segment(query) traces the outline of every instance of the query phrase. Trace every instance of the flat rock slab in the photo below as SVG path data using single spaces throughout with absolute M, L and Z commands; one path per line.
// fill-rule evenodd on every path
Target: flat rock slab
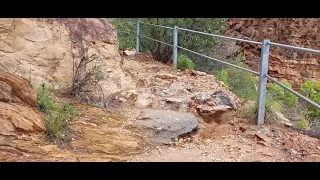
M 148 109 L 144 109 L 143 112 L 149 118 L 142 120 L 135 120 L 135 124 L 143 126 L 150 130 L 154 130 L 151 135 L 151 139 L 158 143 L 169 144 L 172 140 L 172 139 L 176 138 L 181 135 L 191 132 L 198 127 L 198 122 L 197 118 L 194 114 L 186 112 L 178 112 L 170 110 L 162 110 Z

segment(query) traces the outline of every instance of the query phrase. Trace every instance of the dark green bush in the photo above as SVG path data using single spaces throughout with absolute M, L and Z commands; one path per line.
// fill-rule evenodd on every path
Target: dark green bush
M 225 29 L 225 25 L 227 22 L 227 18 L 113 18 L 106 19 L 117 28 L 117 31 L 120 51 L 126 48 L 135 48 L 136 38 L 136 23 L 138 20 L 149 23 L 171 27 L 177 26 L 189 29 L 211 33 L 218 34 Z M 183 31 L 179 31 L 178 45 L 202 53 L 206 51 L 219 43 L 218 38 L 207 36 L 197 34 Z M 142 37 L 140 43 L 141 41 L 141 51 L 150 51 L 153 55 L 154 59 L 159 61 L 164 62 L 172 61 L 172 47 L 156 42 L 150 40 Z M 141 24 L 141 34 L 167 43 L 172 44 L 173 39 L 173 35 L 172 30 Z M 199 62 L 199 66 L 202 66 L 200 62 L 209 62 L 206 58 L 205 61 L 201 61 L 205 58 L 200 57 L 197 55 L 190 55 L 189 58 L 195 60 L 195 65 Z

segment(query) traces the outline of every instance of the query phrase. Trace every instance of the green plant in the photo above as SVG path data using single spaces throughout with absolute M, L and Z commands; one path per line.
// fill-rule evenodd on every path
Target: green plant
M 79 114 L 75 109 L 73 105 L 68 101 L 64 104 L 63 109 L 65 111 L 69 114 L 73 116 L 74 115 L 79 116 Z M 71 120 L 73 117 L 70 117 Z
M 65 136 L 67 129 L 67 123 L 68 125 L 67 117 L 65 112 L 61 112 L 53 111 L 49 113 L 47 117 L 46 128 L 47 135 L 51 138 L 56 139 L 61 139 Z
M 279 118 L 278 113 L 281 113 L 279 112 L 283 111 L 283 104 L 279 101 L 274 99 L 267 95 L 266 99 L 265 114 L 265 120 L 269 122 L 279 122 Z M 258 114 L 258 110 L 257 101 L 252 101 L 248 100 L 241 108 L 238 109 L 237 114 L 238 117 L 245 118 L 251 120 L 256 119 Z
M 255 118 L 257 114 L 257 103 L 254 101 L 249 100 L 247 101 L 246 101 L 244 105 L 239 108 L 236 113 L 237 117 L 249 119 L 251 120 Z
M 279 85 L 274 83 L 270 83 L 268 87 L 268 92 L 274 99 L 282 101 L 285 105 L 293 107 L 297 107 L 298 103 L 298 97 L 284 89 L 280 86 Z M 292 88 L 291 84 L 286 81 L 281 82 L 288 87 L 292 89 Z
M 194 65 L 195 66 L 192 60 L 191 61 L 188 57 L 184 56 L 186 55 L 178 54 L 177 59 L 177 68 L 183 70 L 190 69 L 194 69 Z
M 219 71 L 217 75 L 217 80 L 224 82 L 225 85 L 229 86 L 228 82 L 229 82 L 228 74 L 227 70 L 223 69 Z
M 307 81 L 301 85 L 300 89 L 304 95 L 311 99 L 313 101 L 319 104 L 320 102 L 320 81 L 317 82 Z M 309 104 L 307 104 L 307 107 L 305 112 L 304 113 L 305 118 L 308 120 L 315 120 L 320 121 L 320 110 Z
M 136 44 L 136 24 L 135 24 L 138 19 L 136 18 L 107 18 L 107 21 L 114 25 L 116 28 L 119 46 L 119 50 L 123 50 L 127 48 L 135 48 Z
M 218 72 L 217 76 L 218 80 L 220 80 L 224 82 L 236 95 L 247 100 L 255 100 L 257 97 L 257 87 L 255 79 L 253 75 L 240 69 L 233 67 L 227 67 L 229 68 L 222 69 Z M 247 65 L 238 59 L 237 61 L 236 59 L 236 65 L 241 66 L 239 67 L 249 68 L 248 65 Z
M 36 89 L 37 95 L 37 106 L 39 110 L 45 113 L 48 113 L 49 111 L 57 109 L 57 107 L 53 100 L 52 95 L 52 93 L 47 86 L 46 83 L 42 83 L 41 86 Z
M 54 102 L 53 97 L 53 93 L 49 91 L 46 84 L 42 83 L 40 87 L 37 88 L 37 106 L 39 110 L 45 113 L 47 117 L 46 126 L 46 130 L 47 134 L 50 138 L 59 139 L 63 139 L 67 131 L 68 121 L 72 120 L 74 117 L 78 115 L 77 111 L 74 108 L 71 104 L 71 103 L 67 101 L 64 105 L 61 106 L 60 104 Z
M 305 119 L 301 119 L 303 120 L 298 121 L 296 125 L 299 130 L 308 130 L 310 127 L 309 122 Z

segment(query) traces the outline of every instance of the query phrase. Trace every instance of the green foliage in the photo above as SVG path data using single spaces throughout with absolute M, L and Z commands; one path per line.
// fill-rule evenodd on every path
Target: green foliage
M 310 129 L 310 127 L 309 122 L 305 119 L 301 119 L 303 120 L 298 121 L 296 125 L 299 130 L 306 130 Z
M 229 86 L 232 91 L 238 96 L 247 100 L 255 100 L 257 97 L 257 87 L 255 79 L 253 75 L 249 73 L 234 67 L 229 67 L 225 69 L 221 69 L 218 73 L 217 78 L 228 86 Z M 239 60 L 237 60 L 235 65 L 249 69 L 248 65 Z
M 36 89 L 37 95 L 37 106 L 39 110 L 45 113 L 49 113 L 47 112 L 57 109 L 57 107 L 55 103 L 53 102 L 52 93 L 53 92 L 49 91 L 47 86 L 46 83 L 42 83 L 41 86 Z
M 219 71 L 217 75 L 217 80 L 221 81 L 225 83 L 225 85 L 229 86 L 228 81 L 229 83 L 228 74 L 228 73 L 226 69 L 223 69 Z
M 195 66 L 192 60 L 191 61 L 188 57 L 184 56 L 186 55 L 178 54 L 177 59 L 177 68 L 183 70 L 190 69 L 194 69 Z
M 283 105 L 281 101 L 277 100 L 274 99 L 269 96 L 267 96 L 266 99 L 266 104 L 265 111 L 266 111 L 265 115 L 265 119 L 268 121 L 278 122 L 279 120 L 279 116 L 276 114 L 283 111 Z
M 114 25 L 116 27 L 118 39 L 119 47 L 120 50 L 123 50 L 127 48 L 135 48 L 136 40 L 136 29 L 135 31 L 136 26 L 135 22 L 137 21 L 137 18 L 133 19 L 125 18 L 108 18 L 107 21 Z
M 43 112 L 47 115 L 46 130 L 47 134 L 50 138 L 54 138 L 61 139 L 66 135 L 67 129 L 68 121 L 72 120 L 74 117 L 78 115 L 78 114 L 70 102 L 66 102 L 65 104 L 61 106 L 61 105 L 54 102 L 53 98 L 53 94 L 50 90 L 45 83 L 42 83 L 40 87 L 37 88 L 37 106 L 39 110 Z
M 113 19 L 106 19 L 111 23 L 117 28 L 117 31 L 119 43 L 119 47 L 121 50 L 127 48 L 134 48 L 136 40 L 136 22 L 139 20 L 143 22 L 165 26 L 171 27 L 178 26 L 180 27 L 209 33 L 220 34 L 220 32 L 224 30 L 227 18 L 140 18 L 123 18 L 119 19 L 115 18 Z M 179 35 L 178 42 L 179 45 L 192 50 L 203 53 L 212 47 L 218 44 L 219 42 L 218 38 L 207 36 L 197 34 L 183 31 L 179 31 Z M 170 61 L 172 56 L 172 47 L 156 42 L 143 38 L 141 38 L 141 51 L 150 51 L 153 55 L 156 60 L 164 62 Z M 173 35 L 172 30 L 167 29 L 158 27 L 141 24 L 141 34 L 167 43 L 172 44 L 173 39 Z M 189 58 L 195 60 L 196 66 L 198 62 L 202 62 L 203 58 L 196 55 L 190 55 Z
M 64 105 L 62 109 L 64 110 L 62 111 L 66 111 L 68 114 L 73 115 L 79 116 L 79 113 L 75 110 L 73 105 L 68 101 L 64 104 Z M 72 118 L 71 116 L 70 118 Z
M 290 106 L 293 107 L 297 107 L 298 103 L 298 97 L 284 89 L 280 86 L 274 83 L 270 83 L 268 88 L 268 92 L 274 99 L 282 101 L 284 105 Z M 291 84 L 286 81 L 281 82 L 288 87 L 292 89 L 292 88 Z
M 319 104 L 320 104 L 320 81 L 317 82 L 307 81 L 301 85 L 300 89 L 304 95 L 311 99 L 313 101 Z M 307 104 L 307 107 L 305 113 L 305 118 L 309 120 L 315 120 L 320 121 L 320 110 L 309 104 Z
M 265 116 L 265 120 L 269 122 L 279 122 L 279 116 L 276 114 L 283 111 L 283 104 L 279 101 L 274 99 L 269 95 L 267 95 L 266 99 Z M 237 114 L 238 117 L 245 118 L 251 120 L 256 119 L 258 114 L 258 110 L 257 101 L 252 101 L 248 100 L 241 108 L 238 109 Z

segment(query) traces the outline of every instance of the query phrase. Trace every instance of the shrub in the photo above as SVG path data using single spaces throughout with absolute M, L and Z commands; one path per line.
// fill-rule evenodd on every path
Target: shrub
M 228 78 L 228 74 L 227 70 L 223 69 L 219 71 L 217 75 L 217 80 L 224 82 L 225 85 L 230 86 L 228 85 L 229 79 Z
M 135 48 L 136 44 L 136 24 L 137 18 L 132 19 L 126 18 L 107 18 L 107 21 L 114 25 L 116 28 L 119 46 L 119 50 L 123 50 L 127 48 Z
M 46 83 L 42 83 L 40 87 L 38 87 L 36 91 L 37 93 L 37 106 L 40 111 L 46 113 L 50 112 L 49 111 L 57 109 L 57 107 L 55 103 L 53 101 L 52 94 L 53 93 L 49 91 L 47 86 Z
M 299 130 L 306 130 L 310 128 L 309 122 L 305 119 L 301 119 L 303 120 L 298 121 L 296 125 Z
M 234 67 L 228 67 L 228 68 L 220 70 L 217 75 L 218 80 L 219 80 L 223 81 L 226 85 L 230 87 L 230 91 L 231 90 L 238 96 L 247 100 L 255 100 L 257 97 L 257 87 L 255 79 L 253 75 L 240 69 L 238 69 Z M 237 60 L 235 64 L 241 67 L 248 68 L 249 68 L 248 65 L 247 65 L 239 60 Z
M 170 27 L 177 26 L 185 28 L 204 32 L 218 34 L 225 29 L 228 18 L 112 18 L 108 18 L 107 21 L 114 25 L 117 29 L 118 38 L 119 42 L 119 49 L 122 50 L 126 48 L 135 48 L 136 38 L 136 23 L 138 19 L 144 22 Z M 190 32 L 179 31 L 178 44 L 183 47 L 199 52 L 203 52 L 209 49 L 214 46 L 218 43 L 218 38 L 198 35 Z M 141 52 L 145 51 L 149 51 L 153 54 L 154 59 L 166 63 L 171 59 L 172 55 L 172 47 L 156 42 L 150 40 L 145 38 L 141 38 Z M 141 24 L 140 30 L 143 35 L 168 43 L 172 44 L 173 35 L 172 31 L 167 29 L 158 27 L 145 25 Z M 205 59 L 208 63 L 207 59 L 195 55 L 188 56 L 192 59 L 197 56 L 196 65 L 199 59 Z
M 186 55 L 178 54 L 177 59 L 177 68 L 183 70 L 190 69 L 194 69 L 195 66 L 192 60 L 191 61 L 188 57 L 184 56 Z
M 270 83 L 268 87 L 268 92 L 274 99 L 282 101 L 285 105 L 293 107 L 297 107 L 298 103 L 298 97 L 284 89 L 280 86 L 279 85 L 274 83 Z M 292 89 L 292 88 L 291 84 L 286 81 L 283 82 L 283 84 Z
M 269 122 L 279 122 L 279 116 L 276 114 L 278 113 L 282 111 L 283 111 L 283 104 L 279 101 L 274 99 L 267 95 L 266 101 L 265 114 L 265 120 Z M 239 108 L 237 112 L 237 116 L 242 118 L 246 118 L 250 120 L 256 119 L 258 114 L 258 110 L 257 101 L 252 101 L 248 100 L 241 108 Z
M 249 100 L 243 105 L 243 106 L 238 109 L 236 113 L 237 117 L 244 118 L 252 120 L 252 119 L 256 118 L 257 112 L 257 102 Z
M 37 88 L 37 106 L 39 110 L 43 112 L 47 115 L 46 128 L 46 132 L 49 138 L 52 139 L 63 139 L 67 131 L 68 123 L 71 120 L 78 114 L 74 108 L 70 103 L 71 102 L 67 102 L 62 106 L 54 102 L 53 97 L 53 93 L 49 91 L 46 84 L 42 83 L 40 87 Z
M 300 89 L 304 95 L 311 99 L 313 101 L 319 104 L 320 102 L 320 81 L 317 82 L 307 81 L 301 85 Z M 315 120 L 320 121 L 320 110 L 309 104 L 307 104 L 307 107 L 305 112 L 304 113 L 305 118 L 308 120 Z
M 101 70 L 101 66 L 103 65 L 104 61 L 102 57 L 95 54 L 90 56 L 89 57 L 88 48 L 86 48 L 81 56 L 79 64 L 74 64 L 73 69 L 73 77 L 71 86 L 66 91 L 66 96 L 70 96 L 77 99 L 81 101 L 85 101 L 86 103 L 97 104 L 103 98 L 104 94 L 103 90 L 100 84 L 101 80 L 102 81 L 109 77 Z M 99 97 L 96 95 L 99 94 Z

